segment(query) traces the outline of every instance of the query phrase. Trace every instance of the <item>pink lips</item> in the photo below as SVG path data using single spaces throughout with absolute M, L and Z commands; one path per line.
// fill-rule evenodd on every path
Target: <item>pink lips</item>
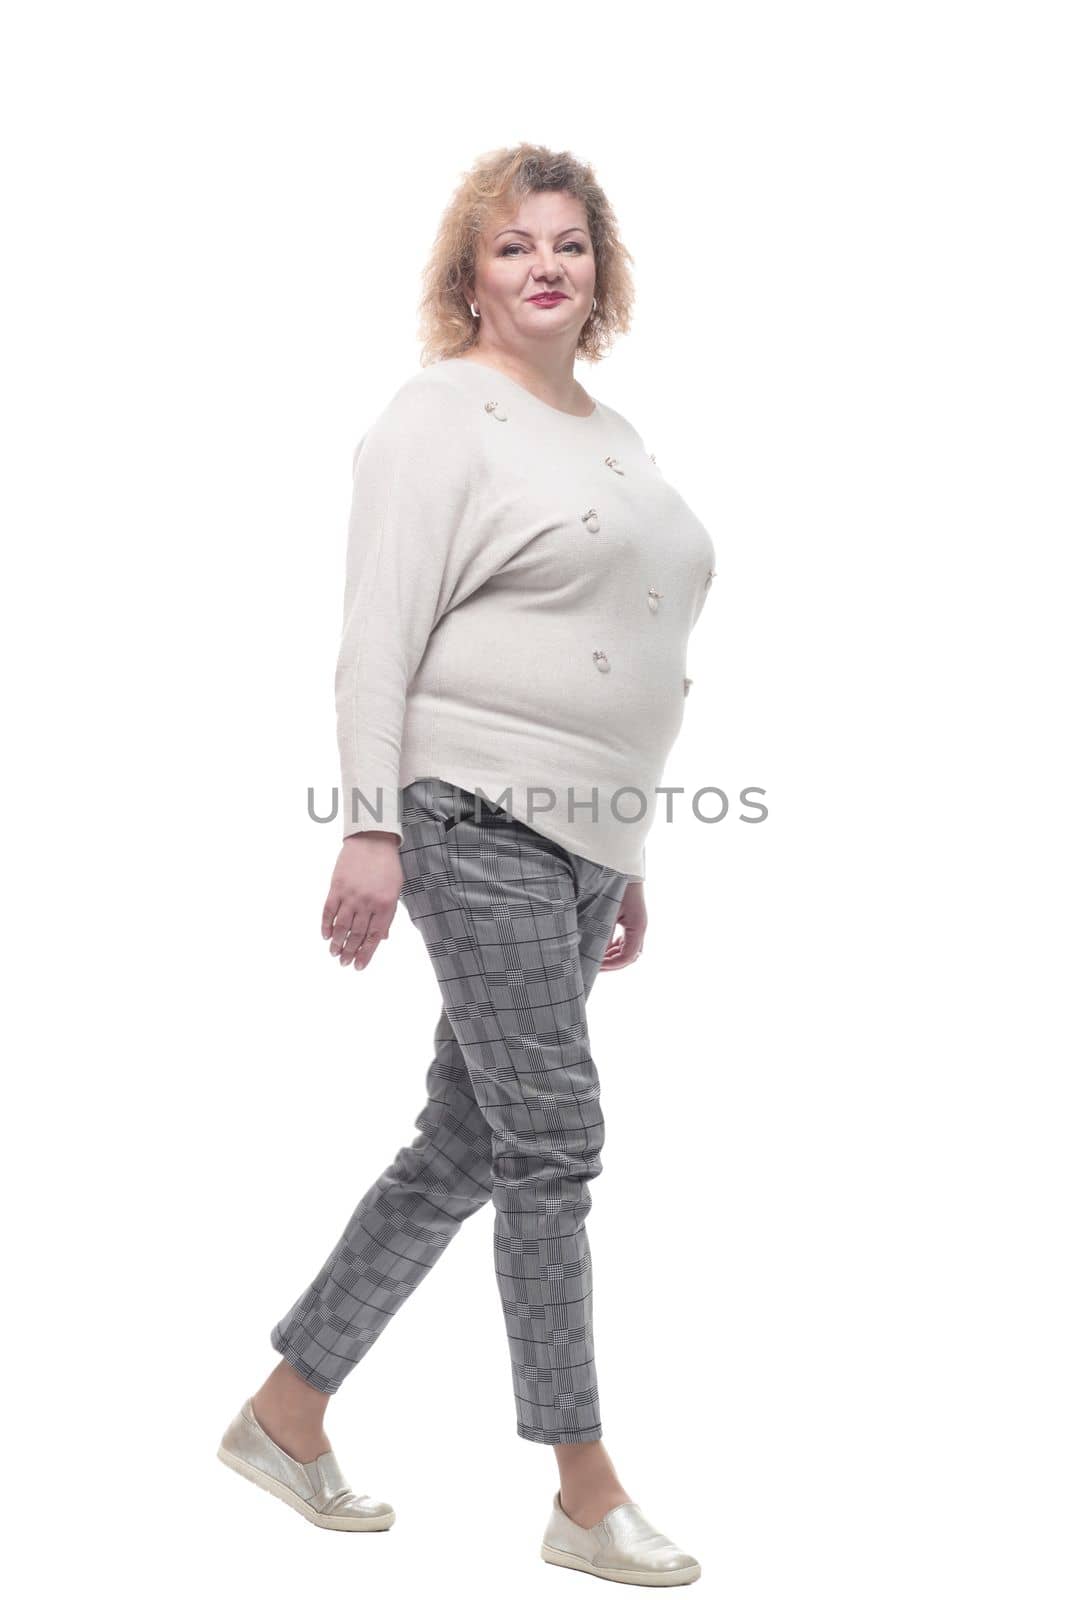
M 569 297 L 562 294 L 553 293 L 527 297 L 534 303 L 545 305 L 554 304 Z

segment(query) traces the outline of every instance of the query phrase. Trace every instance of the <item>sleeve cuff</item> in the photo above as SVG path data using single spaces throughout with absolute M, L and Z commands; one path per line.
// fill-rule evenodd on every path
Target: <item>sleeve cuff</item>
M 401 818 L 403 799 L 396 783 L 346 782 L 342 785 L 341 800 L 342 832 L 344 837 L 367 831 L 386 831 L 395 833 L 402 842 L 404 834 Z

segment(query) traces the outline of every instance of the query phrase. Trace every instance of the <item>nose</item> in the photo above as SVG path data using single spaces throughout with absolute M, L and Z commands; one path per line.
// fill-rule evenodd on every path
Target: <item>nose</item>
M 532 277 L 539 282 L 546 280 L 551 284 L 561 276 L 561 271 L 559 263 L 550 245 L 539 256 L 536 263 L 531 272 Z

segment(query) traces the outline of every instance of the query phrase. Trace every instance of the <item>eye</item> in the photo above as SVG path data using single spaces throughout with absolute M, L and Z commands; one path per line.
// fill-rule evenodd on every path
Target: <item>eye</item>
M 582 241 L 569 240 L 561 248 L 565 250 L 569 249 L 578 254 L 586 253 Z M 500 252 L 500 256 L 507 256 L 514 251 L 521 251 L 524 247 L 515 241 L 503 246 Z

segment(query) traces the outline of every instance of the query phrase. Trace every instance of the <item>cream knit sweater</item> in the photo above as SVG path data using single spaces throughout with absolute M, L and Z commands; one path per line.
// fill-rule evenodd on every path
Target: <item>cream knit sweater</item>
M 707 531 L 658 469 L 631 423 L 602 402 L 587 418 L 564 413 L 485 364 L 454 357 L 421 369 L 403 384 L 359 441 L 354 459 L 342 636 L 335 679 L 345 834 L 380 828 L 403 836 L 400 789 L 428 775 L 477 792 L 564 848 L 637 879 L 645 877 L 645 839 L 654 818 L 664 764 L 681 725 L 686 692 L 686 643 L 709 592 L 716 557 Z

